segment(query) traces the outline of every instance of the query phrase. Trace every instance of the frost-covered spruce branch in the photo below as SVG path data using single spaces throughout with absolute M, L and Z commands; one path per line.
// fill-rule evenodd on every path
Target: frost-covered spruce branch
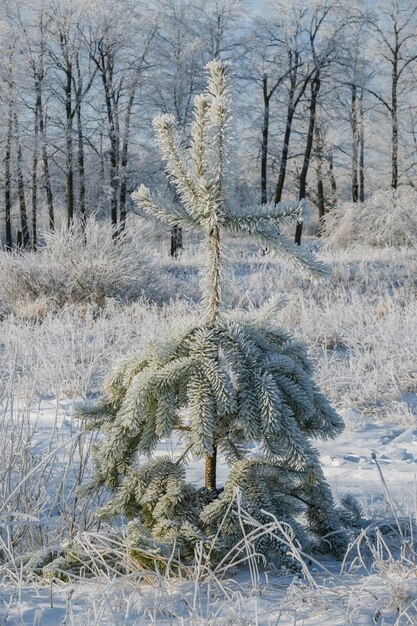
M 221 233 L 249 236 L 275 250 L 281 257 L 311 275 L 323 274 L 325 268 L 307 253 L 302 252 L 279 233 L 281 223 L 299 217 L 301 205 L 289 203 L 239 211 L 234 204 L 231 189 L 231 139 L 232 113 L 229 83 L 230 66 L 217 60 L 208 65 L 208 90 L 196 99 L 190 148 L 185 148 L 171 115 L 157 118 L 154 124 L 168 173 L 178 191 L 179 207 L 154 198 L 144 185 L 133 196 L 141 208 L 170 224 L 177 223 L 206 234 L 206 266 L 203 271 L 203 319 L 179 327 L 172 335 L 149 344 L 141 354 L 122 361 L 107 382 L 104 403 L 84 411 L 88 427 L 101 429 L 105 435 L 96 452 L 96 474 L 92 487 L 105 485 L 114 495 L 101 514 L 111 517 L 121 513 L 130 518 L 136 542 L 164 553 L 175 543 L 184 558 L 191 559 L 197 542 L 206 546 L 212 559 L 220 558 L 241 536 L 241 525 L 234 513 L 234 494 L 240 489 L 242 507 L 263 524 L 266 510 L 292 526 L 305 545 L 327 535 L 324 546 L 338 551 L 343 544 L 339 517 L 310 438 L 333 438 L 342 430 L 342 422 L 314 383 L 305 346 L 273 323 L 276 306 L 270 301 L 258 318 L 235 318 L 224 311 L 221 288 Z M 159 440 L 179 436 L 194 457 L 205 459 L 205 488 L 199 490 L 186 481 L 184 458 L 154 458 L 141 465 L 140 455 L 151 457 Z M 257 548 L 281 564 L 289 562 L 279 542 L 266 534 Z M 218 452 L 223 455 L 231 469 L 224 487 L 218 489 L 216 474 Z M 247 446 L 255 441 L 260 455 L 252 457 Z M 221 523 L 222 532 L 214 550 L 212 543 Z M 304 529 L 299 520 L 302 513 L 309 524 Z

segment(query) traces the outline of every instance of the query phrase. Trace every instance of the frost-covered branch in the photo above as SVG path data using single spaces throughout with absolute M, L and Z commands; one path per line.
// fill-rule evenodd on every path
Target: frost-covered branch
M 132 197 L 139 207 L 153 217 L 158 219 L 172 226 L 177 225 L 194 230 L 199 230 L 199 226 L 195 219 L 180 205 L 169 203 L 164 199 L 164 202 L 152 197 L 148 188 L 142 184 L 137 191 L 133 192 Z

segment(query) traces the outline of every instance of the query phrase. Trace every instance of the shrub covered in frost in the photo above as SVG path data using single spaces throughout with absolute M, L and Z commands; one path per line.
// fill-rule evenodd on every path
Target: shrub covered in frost
M 149 259 L 149 251 L 144 243 L 140 226 L 130 228 L 124 237 L 114 238 L 111 226 L 107 224 L 99 224 L 95 219 L 88 219 L 84 232 L 79 222 L 75 223 L 71 229 L 64 228 L 44 233 L 45 243 L 37 252 L 28 251 L 20 253 L 0 253 L 0 296 L 3 312 L 20 312 L 24 306 L 34 302 L 49 308 L 59 308 L 68 303 L 91 303 L 102 307 L 106 298 L 135 299 L 151 286 L 154 291 L 144 295 L 155 296 L 155 285 L 160 284 L 160 280 L 152 280 L 152 271 Z
M 356 244 L 380 247 L 390 246 L 395 247 L 417 247 L 417 191 L 410 187 L 402 187 L 396 190 L 392 189 L 378 191 L 362 203 L 355 203 L 343 204 L 325 215 L 325 238 L 328 243 L 341 247 L 349 247 Z

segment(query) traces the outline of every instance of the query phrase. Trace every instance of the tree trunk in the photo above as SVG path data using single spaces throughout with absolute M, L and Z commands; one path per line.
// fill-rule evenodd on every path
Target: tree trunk
M 351 111 L 350 115 L 352 135 L 352 170 L 351 175 L 352 185 L 351 190 L 352 202 L 357 203 L 359 198 L 358 169 L 358 133 L 357 110 L 357 90 L 356 85 L 352 84 L 351 87 Z
M 101 50 L 100 55 L 100 60 L 98 63 L 103 83 L 108 124 L 108 131 L 110 143 L 110 178 L 111 196 L 110 200 L 111 218 L 111 222 L 116 232 L 118 221 L 117 209 L 118 183 L 119 138 L 118 133 L 117 112 L 115 104 L 113 81 L 113 61 L 111 53 Z
M 86 205 L 85 198 L 86 194 L 85 179 L 84 147 L 81 108 L 81 102 L 78 102 L 77 109 L 77 125 L 78 147 L 77 161 L 79 184 L 79 207 L 82 231 L 85 231 L 86 221 Z
M 120 135 L 119 114 L 113 88 L 112 89 L 113 98 L 112 98 L 114 114 L 114 136 L 112 154 L 114 151 L 114 163 L 115 161 L 113 184 L 112 186 L 115 203 L 116 225 L 120 218 L 120 212 L 118 215 L 118 210 L 120 179 Z
M 26 249 L 30 246 L 30 241 L 26 204 L 24 181 L 22 165 L 22 154 L 19 130 L 18 117 L 15 111 L 14 116 L 15 135 L 17 158 L 17 184 L 19 201 L 22 233 L 22 246 Z
M 306 195 L 306 184 L 313 143 L 315 123 L 316 113 L 317 99 L 320 87 L 320 79 L 318 75 L 316 75 L 311 82 L 311 96 L 309 110 L 310 110 L 308 131 L 302 169 L 299 181 L 299 200 L 304 199 Z
M 74 183 L 73 160 L 73 138 L 72 134 L 73 130 L 72 97 L 72 67 L 70 63 L 68 63 L 66 69 L 65 100 L 66 122 L 66 195 L 67 217 L 67 227 L 70 228 L 73 222 L 74 216 Z
M 299 87 L 298 93 L 296 93 L 298 72 L 299 57 L 299 53 L 296 53 L 294 58 L 290 54 L 290 89 L 288 98 L 286 124 L 282 149 L 281 154 L 280 167 L 279 174 L 275 190 L 275 198 L 274 200 L 276 204 L 281 201 L 285 182 L 288 159 L 289 151 L 289 147 L 292 130 L 293 119 L 297 108 L 304 94 L 310 79 L 308 74 L 304 79 Z
M 41 148 L 43 168 L 44 187 L 46 194 L 48 213 L 49 230 L 54 230 L 55 226 L 53 196 L 50 177 L 48 151 L 47 151 L 46 128 L 44 116 L 41 87 L 39 83 L 38 87 L 39 91 L 39 129 L 41 141 Z
M 5 153 L 5 223 L 6 245 L 6 250 L 11 251 L 13 243 L 12 236 L 11 211 L 11 146 L 13 131 L 13 106 L 11 89 L 10 87 L 9 94 L 7 127 Z
M 323 153 L 324 151 L 322 130 L 318 124 L 316 124 L 315 131 L 315 140 L 316 150 L 317 166 L 316 170 L 317 178 L 317 194 L 319 213 L 319 220 L 321 226 L 323 219 L 326 212 L 324 189 L 323 176 Z
M 38 56 L 32 59 L 32 64 L 35 94 L 35 119 L 37 114 L 38 131 L 37 160 L 41 159 L 43 172 L 43 185 L 46 195 L 48 214 L 49 227 L 52 231 L 55 225 L 53 199 L 49 169 L 49 163 L 46 136 L 46 114 L 44 113 L 43 100 L 44 62 L 46 32 L 45 28 L 43 11 L 39 15 L 39 29 L 40 39 L 38 45 Z M 35 181 L 39 184 L 38 174 Z M 36 241 L 36 232 L 33 237 Z M 36 206 L 37 204 L 37 195 L 36 197 Z
M 321 225 L 323 221 L 324 216 L 326 212 L 325 200 L 324 191 L 324 187 L 322 173 L 322 167 L 318 166 L 317 171 L 317 193 L 319 213 L 320 231 L 321 233 Z
M 32 250 L 36 251 L 37 245 L 37 202 L 38 180 L 38 164 L 39 156 L 38 152 L 39 134 L 39 105 L 38 98 L 36 96 L 34 116 L 34 141 L 32 163 Z M 35 92 L 38 93 L 37 87 L 35 85 Z
M 301 245 L 302 232 L 303 228 L 303 222 L 299 220 L 300 221 L 297 221 L 295 233 L 294 241 L 297 245 Z
M 285 182 L 286 172 L 289 150 L 289 145 L 292 128 L 292 124 L 295 111 L 293 104 L 293 97 L 290 93 L 290 96 L 287 111 L 286 125 L 281 155 L 279 175 L 278 178 L 275 191 L 275 198 L 274 200 L 277 205 L 281 200 Z
M 121 159 L 121 171 L 120 194 L 120 206 L 119 210 L 120 218 L 120 231 L 124 231 L 126 222 L 126 207 L 127 185 L 127 174 L 128 152 L 130 131 L 131 115 L 136 88 L 136 82 L 132 87 L 130 91 L 126 110 L 124 132 Z M 181 242 L 181 249 L 182 247 L 182 240 Z
M 321 83 L 319 74 L 316 73 L 311 82 L 311 91 L 309 123 L 306 146 L 304 154 L 303 164 L 299 182 L 299 199 L 301 200 L 306 197 L 306 186 L 308 170 L 310 161 L 313 143 L 316 113 L 317 99 Z M 295 242 L 297 245 L 301 245 L 302 229 L 302 222 L 300 221 L 296 225 Z
M 391 158 L 392 158 L 391 185 L 392 189 L 397 189 L 398 185 L 398 107 L 397 100 L 398 78 L 398 54 L 395 50 L 393 61 L 392 80 L 391 116 L 392 128 L 392 135 Z
M 360 116 L 359 133 L 359 201 L 364 203 L 365 197 L 364 183 L 365 169 L 364 155 L 365 147 L 365 136 L 364 117 L 363 98 L 364 94 L 364 90 L 362 88 L 360 98 L 360 105 L 359 112 Z
M 209 322 L 213 325 L 216 323 L 218 316 L 221 299 L 220 267 L 220 230 L 218 226 L 213 226 L 209 235 L 210 249 L 210 260 L 211 282 L 210 298 L 208 303 Z
M 114 227 L 117 227 L 118 221 L 117 201 L 118 181 L 118 155 L 116 131 L 114 124 L 112 122 L 110 132 L 110 141 L 111 145 L 110 156 L 110 174 L 111 196 L 111 222 Z
M 206 455 L 205 462 L 205 486 L 207 490 L 211 491 L 216 489 L 217 460 L 217 449 L 214 445 L 212 455 Z
M 170 253 L 172 258 L 178 258 L 180 250 L 184 249 L 183 248 L 182 235 L 182 228 L 174 225 L 171 229 L 171 246 Z
M 99 180 L 101 181 L 103 186 L 100 193 L 99 192 L 99 197 L 97 203 L 98 207 L 103 201 L 103 189 L 106 182 L 106 170 L 105 166 L 104 147 L 104 134 L 101 130 L 100 135 L 100 176 Z
M 210 271 L 211 285 L 209 301 L 207 304 L 209 317 L 209 322 L 210 326 L 214 326 L 218 318 L 221 299 L 220 253 L 221 255 L 220 240 L 220 228 L 214 225 L 209 235 L 210 257 Z M 216 489 L 217 452 L 217 447 L 213 443 L 213 453 L 210 455 L 206 454 L 205 467 L 205 487 L 210 490 Z
M 331 208 L 333 209 L 337 207 L 337 186 L 336 179 L 334 173 L 333 155 L 330 153 L 328 156 L 328 160 L 329 176 L 331 188 Z
M 20 253 L 23 248 L 23 242 L 22 231 L 18 229 L 16 231 L 16 251 Z
M 261 160 L 261 204 L 267 204 L 267 170 L 268 148 L 269 124 L 269 105 L 270 99 L 268 95 L 268 77 L 266 73 L 263 77 L 263 93 L 264 111 L 262 131 Z

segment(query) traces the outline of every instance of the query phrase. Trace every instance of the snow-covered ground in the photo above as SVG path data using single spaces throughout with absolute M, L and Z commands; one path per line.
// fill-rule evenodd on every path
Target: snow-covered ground
M 326 476 L 337 498 L 347 493 L 357 497 L 372 525 L 354 544 L 345 564 L 319 559 L 320 564 L 300 555 L 304 569 L 301 575 L 285 577 L 253 563 L 242 571 L 207 572 L 198 566 L 184 573 L 181 580 L 166 573 L 118 575 L 110 567 L 93 578 L 85 577 L 64 582 L 29 580 L 15 559 L 24 551 L 58 543 L 78 532 L 91 549 L 97 534 L 93 513 L 98 501 L 79 501 L 75 490 L 89 472 L 89 453 L 93 435 L 80 435 L 79 423 L 73 419 L 73 404 L 100 393 L 102 379 L 116 359 L 153 334 L 170 327 L 174 316 L 182 316 L 195 309 L 196 291 L 192 280 L 199 257 L 196 249 L 177 263 L 159 262 L 173 295 L 181 292 L 185 297 L 160 306 L 108 304 L 101 314 L 70 307 L 35 321 L 30 313 L 4 317 L 1 323 L 0 358 L 0 533 L 1 541 L 0 624 L 30 625 L 157 624 L 275 625 L 417 624 L 417 573 L 411 533 L 416 520 L 417 426 L 417 254 L 391 250 L 335 255 L 320 253 L 333 264 L 333 277 L 326 283 L 312 285 L 280 270 L 275 261 L 236 249 L 231 303 L 251 308 L 274 290 L 287 292 L 289 303 L 282 313 L 282 324 L 309 343 L 317 371 L 318 382 L 345 419 L 346 429 L 336 441 L 317 444 Z M 189 475 L 195 482 L 203 479 L 198 463 L 190 462 Z M 176 444 L 168 441 L 160 450 L 174 450 Z M 379 535 L 376 528 L 389 525 L 392 530 Z
M 49 625 L 58 624 L 238 624 L 335 624 L 395 624 L 398 617 L 397 606 L 390 607 L 391 601 L 400 603 L 402 590 L 413 600 L 417 598 L 417 567 L 394 560 L 392 565 L 386 564 L 386 571 L 379 572 L 376 565 L 367 574 L 362 566 L 351 573 L 339 574 L 340 564 L 322 560 L 323 568 L 309 563 L 311 579 L 282 577 L 261 570 L 254 581 L 247 570 L 213 582 L 211 591 L 204 583 L 201 588 L 193 581 L 179 581 L 168 579 L 162 574 L 150 583 L 137 576 L 131 580 L 110 574 L 100 578 L 62 583 L 31 583 L 20 579 L 18 570 L 14 572 L 15 581 L 5 581 L 1 587 L 1 624 Z M 347 428 L 336 442 L 320 443 L 321 458 L 326 476 L 337 495 L 351 493 L 360 500 L 367 515 L 373 517 L 377 526 L 387 519 L 394 520 L 390 499 L 398 517 L 415 519 L 417 456 L 417 426 L 370 422 L 357 410 L 350 409 L 343 412 Z M 74 437 L 74 425 L 68 417 L 68 403 L 60 403 L 57 421 L 51 414 L 51 405 L 47 402 L 36 415 L 37 428 L 33 439 L 34 451 L 48 448 L 52 430 L 57 428 L 63 440 Z M 370 455 L 376 453 L 388 490 L 388 496 L 375 461 Z M 190 465 L 190 477 L 201 481 L 197 468 Z M 405 613 L 402 623 L 413 623 L 417 616 L 417 608 L 408 612 L 415 617 L 408 621 Z M 56 520 L 51 515 L 47 521 L 52 525 Z M 410 404 L 417 399 L 409 395 Z

